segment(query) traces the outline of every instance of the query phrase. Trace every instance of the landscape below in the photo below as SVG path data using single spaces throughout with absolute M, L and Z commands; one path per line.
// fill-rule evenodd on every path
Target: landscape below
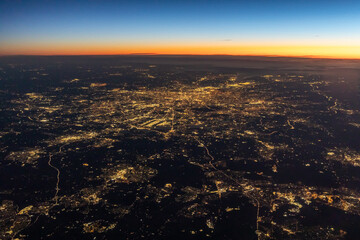
M 34 57 L 1 57 L 0 63 L 0 239 L 125 239 L 356 239 L 360 232 L 360 61 L 347 60 L 214 56 L 110 56 Z

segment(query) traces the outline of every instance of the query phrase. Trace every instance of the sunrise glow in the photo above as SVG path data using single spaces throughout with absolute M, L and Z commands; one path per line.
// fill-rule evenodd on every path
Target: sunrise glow
M 359 12 L 360 6 L 358 2 L 345 3 L 341 1 L 308 1 L 294 2 L 276 1 L 272 3 L 265 1 L 244 2 L 232 1 L 221 2 L 215 1 L 171 1 L 135 1 L 130 3 L 113 1 L 32 1 L 19 3 L 15 1 L 1 1 L 0 6 L 0 19 L 3 24 L 0 25 L 0 55 L 89 55 L 144 54 L 239 55 L 288 56 L 338 58 L 360 58 L 360 34 L 357 29 L 360 22 Z

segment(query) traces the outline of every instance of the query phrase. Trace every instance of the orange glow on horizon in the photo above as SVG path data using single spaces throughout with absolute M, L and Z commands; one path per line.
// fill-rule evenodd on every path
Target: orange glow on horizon
M 203 44 L 162 44 L 113 44 L 79 44 L 64 43 L 54 44 L 43 44 L 38 43 L 30 45 L 10 44 L 4 45 L 0 47 L 0 55 L 115 55 L 138 54 L 182 55 L 232 55 L 255 56 L 275 56 L 298 57 L 331 58 L 356 59 L 360 59 L 360 46 L 324 46 L 318 45 L 314 46 L 308 45 L 301 46 L 297 45 L 255 45 L 245 44 L 239 45 L 233 44 L 229 45 L 211 44 L 207 43 Z

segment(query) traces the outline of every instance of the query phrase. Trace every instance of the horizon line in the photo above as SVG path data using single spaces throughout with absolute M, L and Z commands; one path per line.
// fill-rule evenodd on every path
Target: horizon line
M 360 60 L 360 57 L 356 58 L 357 57 L 335 57 L 331 56 L 311 55 L 261 55 L 253 54 L 255 55 L 229 54 L 172 54 L 170 53 L 166 54 L 160 53 L 162 54 L 156 53 L 127 53 L 125 54 L 0 54 L 0 57 L 29 57 L 33 56 L 42 57 L 50 57 L 81 56 L 218 56 L 241 57 L 255 57 L 278 58 L 293 58 L 308 59 L 312 59 L 345 60 Z

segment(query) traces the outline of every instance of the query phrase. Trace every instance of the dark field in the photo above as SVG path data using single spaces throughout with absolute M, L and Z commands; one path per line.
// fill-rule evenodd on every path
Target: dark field
M 280 58 L 214 56 L 178 56 L 22 57 L 0 57 L 0 239 L 360 239 L 360 61 Z

